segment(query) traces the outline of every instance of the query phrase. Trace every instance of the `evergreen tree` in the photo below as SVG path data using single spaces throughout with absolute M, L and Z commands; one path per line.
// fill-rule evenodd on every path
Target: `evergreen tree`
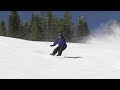
M 74 23 L 72 23 L 71 32 L 71 42 L 75 42 L 76 40 L 75 35 L 76 27 Z
M 37 14 L 36 17 L 38 30 L 37 33 L 37 40 L 38 40 L 42 41 L 46 39 L 44 39 L 45 37 L 45 30 L 43 28 L 44 17 L 45 18 L 42 14 L 45 14 L 43 13 L 39 13 L 41 14 Z
M 23 28 L 23 26 L 21 21 L 20 19 L 20 23 L 18 25 L 18 31 L 19 29 L 18 34 L 18 38 L 23 39 L 24 39 L 25 35 L 24 37 L 24 32 L 25 32 Z
M 52 11 L 47 11 L 46 20 L 46 26 L 47 24 L 45 33 L 46 37 L 46 40 L 49 41 L 53 41 L 55 37 L 55 32 L 57 31 L 55 27 L 56 27 L 56 18 L 57 17 L 53 16 Z
M 47 15 L 48 25 L 48 29 L 50 32 L 51 27 L 52 28 L 51 24 L 53 16 L 52 13 L 52 11 L 47 11 Z
M 34 18 L 34 14 L 32 13 L 30 24 L 30 30 L 33 24 Z
M 26 20 L 23 25 L 24 26 L 20 28 L 22 28 L 20 34 L 21 32 L 21 38 L 24 39 L 29 39 L 28 34 L 29 36 L 28 27 L 28 22 Z
M 52 41 L 52 32 L 51 34 L 52 30 L 53 27 L 52 24 L 51 25 L 53 18 L 52 11 L 47 11 L 46 22 L 47 26 L 46 29 L 47 27 L 46 32 L 46 37 L 47 41 Z
M 29 29 L 29 25 L 27 21 L 26 20 L 23 26 L 23 38 L 29 40 L 29 33 L 30 35 Z
M 51 22 L 51 32 L 50 30 L 51 37 L 51 41 L 54 41 L 56 38 L 58 34 L 59 30 L 59 23 L 60 23 L 57 17 L 53 16 Z
M 14 37 L 14 22 L 12 14 L 9 14 L 9 18 L 8 21 L 9 19 L 8 23 L 8 27 L 7 36 L 10 37 Z
M 40 17 L 38 13 L 35 14 L 37 15 L 32 15 L 30 27 L 31 33 L 30 31 L 30 36 L 31 40 L 42 41 L 44 37 L 44 33 L 42 27 L 42 20 L 41 15 Z
M 47 11 L 40 11 L 39 16 L 40 23 L 39 26 L 41 29 L 41 37 L 42 35 L 41 39 L 45 41 L 48 41 L 49 37 L 48 39 L 48 22 Z
M 72 17 L 69 11 L 64 11 L 63 24 L 63 32 L 65 36 L 67 41 L 71 41 L 71 33 L 72 21 Z
M 17 38 L 19 37 L 20 31 L 20 18 L 17 12 L 18 11 L 11 11 L 13 17 L 14 29 L 14 37 Z
M 37 25 L 37 21 L 34 15 L 32 15 L 30 27 L 30 32 L 31 30 L 30 35 L 30 39 L 34 41 L 36 40 L 37 32 L 38 28 Z
M 77 36 L 78 40 L 82 40 L 83 39 L 89 35 L 89 32 L 86 19 L 84 18 L 86 17 L 81 17 L 81 15 L 78 19 L 77 33 Z
M 2 20 L 0 24 L 0 36 L 6 36 L 6 32 L 5 23 L 3 19 Z
M 48 11 L 47 14 L 46 21 L 47 25 L 46 28 L 47 26 L 46 32 L 47 30 L 46 34 L 48 42 L 49 41 L 54 41 L 58 35 L 59 32 L 61 32 L 65 34 L 66 35 L 67 35 L 65 30 L 64 25 L 66 22 L 63 21 L 66 21 L 66 16 L 64 19 L 60 19 L 57 17 L 53 15 L 51 11 Z
M 9 24 L 8 31 L 8 36 L 16 38 L 18 38 L 20 33 L 20 18 L 17 11 L 11 11 L 9 17 L 9 22 L 8 26 Z

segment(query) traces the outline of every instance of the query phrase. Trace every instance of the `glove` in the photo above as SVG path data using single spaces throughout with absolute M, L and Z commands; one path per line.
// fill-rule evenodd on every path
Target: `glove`
M 52 47 L 54 45 L 49 45 Z

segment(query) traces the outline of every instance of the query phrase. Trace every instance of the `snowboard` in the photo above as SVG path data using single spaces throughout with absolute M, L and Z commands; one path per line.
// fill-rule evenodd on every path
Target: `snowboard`
M 51 54 L 49 55 L 55 57 L 60 58 L 64 58 L 64 56 L 63 56 L 51 55 Z
M 51 56 L 56 56 L 58 55 L 53 55 L 50 53 Z

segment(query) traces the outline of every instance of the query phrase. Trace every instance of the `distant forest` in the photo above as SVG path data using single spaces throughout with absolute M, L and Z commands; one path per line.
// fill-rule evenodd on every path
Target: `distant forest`
M 64 11 L 64 14 L 62 18 L 58 18 L 58 17 L 53 15 L 52 11 L 40 11 L 37 13 L 33 13 L 31 16 L 30 22 L 24 21 L 24 23 L 22 23 L 22 22 L 19 15 L 17 11 L 10 11 L 8 22 L 8 26 L 7 28 L 4 19 L 4 17 L 0 22 L 0 36 L 3 36 L 17 38 L 28 40 L 35 41 L 54 41 L 58 35 L 59 32 L 63 33 L 63 34 L 65 37 L 67 42 L 74 42 L 81 41 L 86 38 L 89 34 L 89 30 L 87 24 L 87 22 L 84 16 L 78 16 L 78 20 L 77 25 L 74 24 L 72 20 L 72 14 L 71 16 L 70 11 Z

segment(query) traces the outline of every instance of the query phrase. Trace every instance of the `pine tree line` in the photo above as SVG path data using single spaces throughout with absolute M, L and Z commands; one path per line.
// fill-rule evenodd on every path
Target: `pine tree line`
M 23 24 L 17 11 L 11 11 L 9 15 L 8 24 L 8 29 L 6 30 L 4 19 L 3 18 L 0 22 L 0 36 L 5 36 L 10 37 L 23 39 L 35 41 L 54 41 L 56 38 L 59 32 L 62 32 L 66 39 L 66 41 L 71 42 L 79 40 L 81 40 L 85 37 L 89 35 L 89 32 L 86 20 L 85 21 L 85 17 L 79 17 L 77 25 L 77 28 L 75 25 L 72 21 L 72 17 L 69 11 L 64 11 L 64 15 L 63 18 L 59 18 L 53 15 L 52 11 L 40 11 L 32 14 L 30 22 L 25 21 Z

